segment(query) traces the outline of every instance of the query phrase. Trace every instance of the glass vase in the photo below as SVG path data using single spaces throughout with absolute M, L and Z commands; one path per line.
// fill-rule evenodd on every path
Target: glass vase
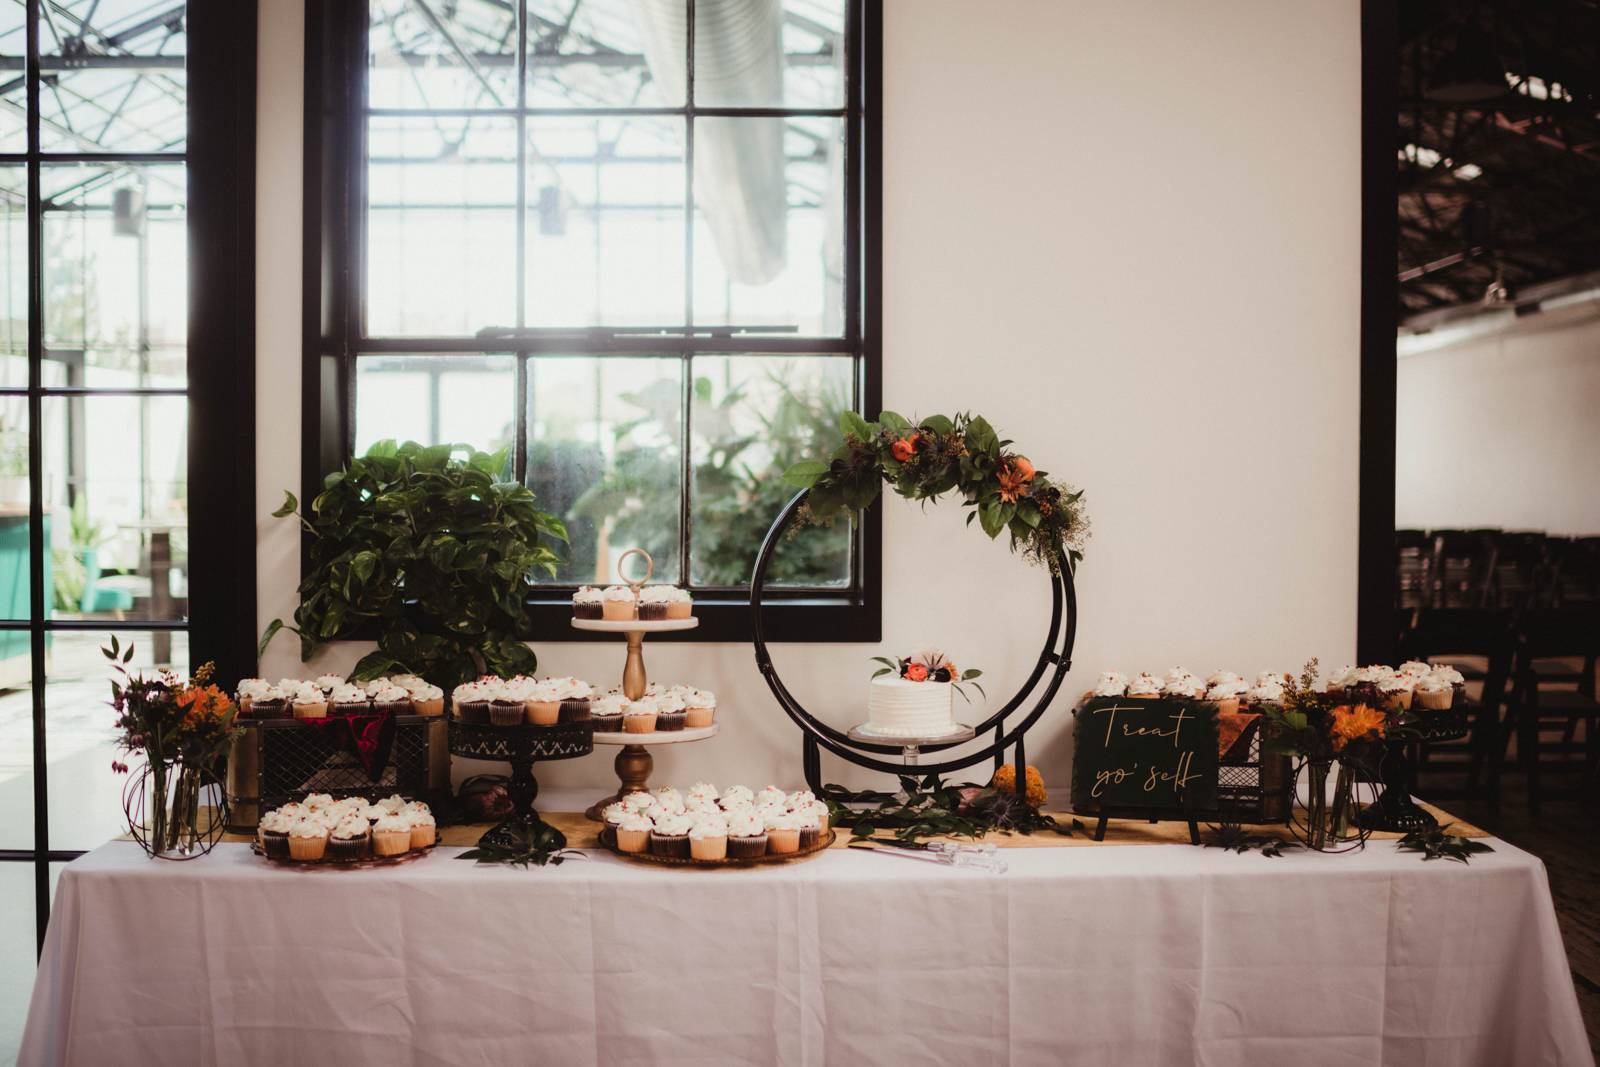
M 130 828 L 150 856 L 161 858 L 188 858 L 204 851 L 200 821 L 203 786 L 201 770 L 176 761 L 157 760 L 148 765 L 145 772 L 141 800 L 143 813 L 130 812 Z
M 1332 768 L 1331 762 L 1308 762 L 1308 789 L 1306 801 L 1306 833 L 1305 842 L 1308 848 L 1315 850 L 1325 850 L 1329 845 L 1329 820 L 1327 781 Z
M 1352 838 L 1352 824 L 1355 811 L 1354 790 L 1356 773 L 1353 762 L 1341 760 L 1338 765 L 1333 795 L 1328 813 L 1330 839 L 1336 844 Z

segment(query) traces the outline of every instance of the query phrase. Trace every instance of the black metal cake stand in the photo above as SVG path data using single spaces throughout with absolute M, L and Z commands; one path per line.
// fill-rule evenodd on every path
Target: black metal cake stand
M 452 719 L 449 730 L 451 754 L 467 758 L 508 763 L 512 770 L 509 791 L 514 813 L 479 837 L 481 847 L 515 848 L 542 833 L 555 835 L 555 848 L 565 847 L 565 836 L 541 819 L 533 806 L 539 788 L 533 772 L 534 762 L 572 759 L 590 754 L 593 749 L 593 731 L 590 723 L 560 723 L 549 726 L 521 724 L 507 726 L 467 723 Z
M 1457 740 L 1468 734 L 1468 711 L 1458 702 L 1456 706 L 1442 711 L 1413 711 L 1413 721 L 1387 743 L 1380 770 L 1383 790 L 1375 802 L 1363 808 L 1356 816 L 1356 823 L 1365 829 L 1404 833 L 1433 830 L 1439 823 L 1432 814 L 1418 806 L 1413 798 L 1418 770 L 1410 755 L 1413 744 Z

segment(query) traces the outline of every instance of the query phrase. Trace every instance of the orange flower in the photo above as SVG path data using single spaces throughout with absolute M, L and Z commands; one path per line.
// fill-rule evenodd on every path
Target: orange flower
M 1013 464 L 1001 465 L 997 473 L 997 477 L 1000 487 L 1000 496 L 1003 502 L 1013 502 L 1020 496 L 1027 495 L 1026 483 L 1032 476 L 1032 470 L 1030 465 L 1026 478 Z
M 959 679 L 959 672 L 953 661 L 946 659 L 940 665 L 941 668 L 947 670 L 950 674 L 953 680 Z
M 1010 462 L 1011 467 L 1024 484 L 1030 482 L 1034 479 L 1036 473 L 1035 469 L 1027 457 L 1013 456 Z
M 909 437 L 896 440 L 891 447 L 892 454 L 897 461 L 904 463 L 909 461 L 913 458 L 920 435 L 914 432 Z
M 1386 734 L 1387 719 L 1383 712 L 1364 704 L 1352 705 L 1341 705 L 1332 709 L 1332 720 L 1333 746 L 1336 751 L 1342 751 L 1349 742 L 1364 739 L 1371 735 L 1381 738 Z
M 905 673 L 905 677 L 912 681 L 917 682 L 925 681 L 928 677 L 929 673 L 928 669 L 923 663 L 912 663 L 907 666 Z

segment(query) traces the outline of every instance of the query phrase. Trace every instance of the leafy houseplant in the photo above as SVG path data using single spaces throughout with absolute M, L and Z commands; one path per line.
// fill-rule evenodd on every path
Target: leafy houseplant
M 548 542 L 568 540 L 563 523 L 536 507 L 534 493 L 524 485 L 500 480 L 508 459 L 505 449 L 489 455 L 462 445 L 427 446 L 383 440 L 327 480 L 305 514 L 291 492 L 274 516 L 297 515 L 309 536 L 309 563 L 291 630 L 301 635 L 303 659 L 321 643 L 374 632 L 379 647 L 358 661 L 351 677 L 360 681 L 400 668 L 447 688 L 483 674 L 533 673 L 537 658 L 524 642 L 533 636 L 525 595 L 535 572 L 554 574 L 559 558 Z M 274 619 L 262 637 L 261 651 L 284 623 Z

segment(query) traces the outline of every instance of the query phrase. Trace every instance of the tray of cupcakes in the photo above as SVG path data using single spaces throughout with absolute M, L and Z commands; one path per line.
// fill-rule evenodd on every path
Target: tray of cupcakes
M 453 716 L 467 724 L 500 726 L 584 724 L 596 732 L 638 734 L 704 728 L 714 724 L 717 698 L 713 692 L 686 685 L 662 686 L 652 683 L 639 701 L 629 701 L 619 690 L 602 688 L 573 677 L 516 677 L 508 679 L 486 677 L 458 686 L 452 693 Z
M 351 681 L 340 675 L 326 674 L 311 680 L 281 679 L 275 683 L 259 678 L 242 679 L 237 688 L 238 716 L 244 720 L 271 720 L 278 719 L 321 720 L 333 715 L 363 715 L 387 710 L 396 715 L 442 716 L 444 709 L 444 690 L 412 674 L 387 675 L 364 682 Z
M 771 784 L 757 792 L 739 784 L 720 791 L 713 784 L 701 782 L 682 792 L 672 787 L 630 794 L 603 810 L 606 825 L 599 836 L 603 846 L 622 857 L 643 862 L 692 867 L 739 867 L 788 862 L 809 857 L 831 846 L 836 836 L 830 826 L 827 805 L 807 791 L 787 792 Z
M 434 815 L 426 804 L 394 795 L 374 803 L 354 797 L 335 800 L 330 794 L 313 794 L 265 813 L 260 820 L 252 850 L 273 863 L 289 866 L 320 866 L 346 868 L 366 868 L 397 865 L 419 858 L 437 846 L 438 836 Z

